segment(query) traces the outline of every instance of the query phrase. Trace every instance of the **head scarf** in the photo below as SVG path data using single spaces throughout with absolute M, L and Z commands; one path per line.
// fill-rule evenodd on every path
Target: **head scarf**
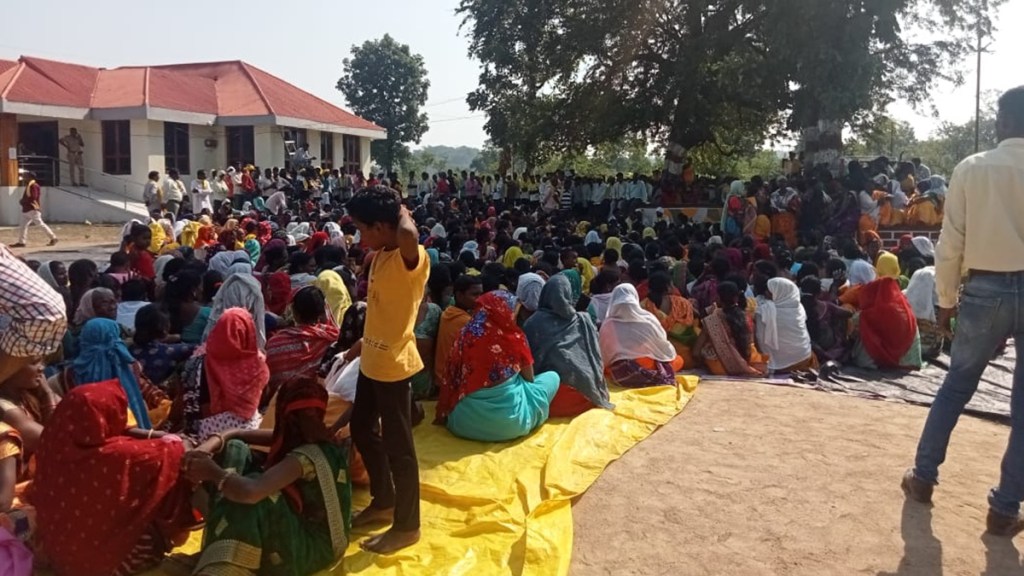
M 575 269 L 563 270 L 560 274 L 566 277 L 569 281 L 571 289 L 572 304 L 574 308 L 582 296 L 583 292 L 583 280 L 579 271 Z
M 806 313 L 800 301 L 799 288 L 792 281 L 782 278 L 773 278 L 768 281 L 768 287 L 773 299 L 759 299 L 757 310 L 758 325 L 757 329 L 759 341 L 769 356 L 769 369 L 784 369 L 810 358 L 813 352 L 809 333 L 806 326 Z
M 38 268 L 37 273 L 44 281 L 48 285 L 59 293 L 67 290 L 69 286 L 59 286 L 52 272 L 51 265 L 54 261 L 47 260 L 42 262 Z
M 430 236 L 436 238 L 447 238 L 446 228 L 441 224 L 437 222 L 432 228 L 430 232 Z
M 244 244 L 244 250 L 248 253 L 251 264 L 254 265 L 258 262 L 261 252 L 261 247 L 259 242 L 255 239 L 247 239 Z
M 436 267 L 440 262 L 440 255 L 439 251 L 435 248 L 427 248 L 426 250 L 430 263 L 431 267 Z
M 229 308 L 218 317 L 205 344 L 204 371 L 210 398 L 210 415 L 228 412 L 244 420 L 250 420 L 257 411 L 262 393 L 270 377 L 264 354 L 257 345 L 257 332 L 252 318 L 247 310 L 240 308 Z
M 133 439 L 126 436 L 128 400 L 122 388 L 113 380 L 73 389 L 57 406 L 41 435 L 33 487 L 33 501 L 39 521 L 39 536 L 56 573 L 95 576 L 113 574 L 128 557 L 143 533 L 158 521 L 169 528 L 186 525 L 191 515 L 189 483 L 178 480 L 184 448 L 181 442 Z M 82 521 L 89 518 L 89 528 L 69 532 L 66 528 Z
M 947 184 L 945 178 L 939 175 L 933 175 L 930 179 L 929 193 L 942 197 L 946 196 L 947 190 Z
M 743 254 L 741 250 L 737 248 L 726 248 L 723 252 L 725 257 L 728 261 L 733 272 L 742 272 L 744 269 Z
M 936 293 L 935 266 L 928 266 L 915 271 L 903 293 L 913 312 L 916 319 L 936 322 Z
M 330 441 L 330 434 L 323 422 L 327 412 L 328 394 L 326 388 L 312 379 L 301 379 L 290 384 L 278 394 L 275 406 L 275 421 L 270 451 L 264 466 L 265 471 L 281 461 L 298 447 L 309 444 L 317 444 Z M 303 503 L 298 483 L 293 483 L 281 490 L 293 510 L 300 515 L 303 510 Z M 303 425 L 298 424 L 300 419 L 307 420 Z
M 468 252 L 472 253 L 475 257 L 479 258 L 480 256 L 478 250 L 478 243 L 475 241 L 466 241 L 462 246 L 460 250 L 460 254 Z
M 96 318 L 97 314 L 95 309 L 93 300 L 96 295 L 106 295 L 111 298 L 115 298 L 114 294 L 110 289 L 104 288 L 92 288 L 84 293 L 81 298 L 74 317 L 74 325 L 81 326 L 90 320 Z
M 660 362 L 671 362 L 676 358 L 677 354 L 672 344 L 668 341 L 666 331 L 654 315 L 641 308 L 638 293 L 631 284 L 621 284 L 613 290 L 608 310 L 599 332 L 599 341 L 602 359 L 606 368 L 620 360 L 635 360 L 641 358 L 650 358 Z
M 266 265 L 266 253 L 273 249 L 287 248 L 287 244 L 284 240 L 277 238 L 273 238 L 262 247 L 259 260 L 255 263 L 255 270 L 262 271 Z
M 867 230 L 862 233 L 862 245 L 866 246 L 873 241 L 877 241 L 881 244 L 881 239 L 877 232 L 873 230 Z
M 600 236 L 597 230 L 590 230 L 586 235 L 584 240 L 584 244 L 588 246 L 592 244 L 600 244 L 601 242 Z
M 528 232 L 528 228 L 524 227 L 519 227 L 514 230 L 512 235 L 513 239 L 518 241 L 520 237 Z
M 196 241 L 193 247 L 197 249 L 207 247 L 216 244 L 214 227 L 211 225 L 201 225 L 198 229 Z
M 104 318 L 93 318 L 85 323 L 79 336 L 79 354 L 72 362 L 72 369 L 76 385 L 80 386 L 115 379 L 119 381 L 126 394 L 130 408 L 140 428 L 149 429 L 151 426 L 146 405 L 133 369 L 135 360 L 121 338 L 120 328 L 116 321 Z
M 329 244 L 333 246 L 345 248 L 346 245 L 343 233 L 339 225 L 334 222 L 328 222 L 324 224 L 324 231 L 329 235 Z
M 313 234 L 305 247 L 305 252 L 312 255 L 317 249 L 328 244 L 330 237 L 326 232 L 318 231 Z
M 912 244 L 923 257 L 930 258 L 935 258 L 935 250 L 934 245 L 928 237 L 922 236 L 912 238 Z
M 622 256 L 622 248 L 623 244 L 621 240 L 617 237 L 608 237 L 605 244 L 607 250 L 608 249 L 615 250 L 619 255 L 621 259 Z
M 502 259 L 502 263 L 504 267 L 510 269 L 514 267 L 516 261 L 524 257 L 524 254 L 520 247 L 513 245 L 506 250 Z
M 715 235 L 716 236 L 711 236 L 707 242 L 708 246 L 719 245 L 723 245 L 724 243 L 722 237 Z
M 167 241 L 167 234 L 163 226 L 160 222 L 169 222 L 165 220 L 150 222 L 148 226 L 151 232 L 151 242 L 147 250 L 156 255 Z
M 235 274 L 227 277 L 214 298 L 210 315 L 202 341 L 207 341 L 220 317 L 230 308 L 243 308 L 248 311 L 255 324 L 258 345 L 261 350 L 265 348 L 266 342 L 265 315 L 265 304 L 260 283 L 252 275 L 239 275 Z
M 654 229 L 650 227 L 645 227 L 642 233 L 642 237 L 645 239 L 652 239 L 656 238 L 656 233 Z
M 155 283 L 158 286 L 162 286 L 167 282 L 164 278 L 164 269 L 168 263 L 176 258 L 172 255 L 166 254 L 158 257 L 154 260 Z
M 859 326 L 860 340 L 865 350 L 881 369 L 905 367 L 900 365 L 900 360 L 910 349 L 918 335 L 916 318 L 911 307 L 901 292 L 895 279 L 884 277 L 865 285 L 860 294 L 860 313 Z M 909 368 L 917 368 L 913 366 L 905 366 Z
M 340 325 L 344 317 L 345 312 L 352 303 L 352 299 L 344 282 L 340 275 L 332 270 L 323 270 L 319 275 L 313 284 L 323 292 L 329 309 L 335 323 Z
M 182 221 L 184 225 L 180 235 L 180 244 L 187 247 L 194 248 L 196 245 L 198 239 L 199 233 L 203 226 L 199 222 L 191 221 L 186 222 Z
M 532 312 L 536 311 L 539 306 L 540 296 L 543 287 L 545 283 L 544 279 L 539 275 L 534 273 L 526 273 L 519 277 L 516 294 L 517 300 L 528 310 Z
M 754 246 L 753 252 L 753 256 L 756 261 L 767 260 L 771 260 L 773 256 L 772 253 L 771 248 L 768 244 L 760 243 Z
M 874 281 L 877 277 L 876 269 L 867 262 L 863 260 L 857 259 L 850 263 L 848 278 L 851 286 L 864 285 Z
M 499 290 L 482 295 L 477 301 L 477 310 L 461 332 L 449 358 L 446 375 L 437 406 L 438 418 L 446 418 L 462 398 L 478 390 L 503 383 L 520 372 L 523 367 L 533 364 L 533 359 L 523 331 L 517 326 L 514 312 L 516 297 L 507 291 Z
M 879 256 L 875 267 L 878 276 L 896 279 L 900 277 L 901 273 L 898 256 L 889 252 L 882 252 Z
M 564 273 L 552 277 L 542 289 L 539 308 L 525 323 L 523 328 L 534 357 L 536 372 L 554 371 L 560 376 L 562 385 L 570 386 L 579 392 L 595 406 L 608 409 L 613 408 L 605 381 L 597 331 L 588 314 L 575 311 L 570 281 Z
M 244 250 L 226 251 L 220 252 L 213 256 L 209 263 L 209 269 L 219 272 L 226 278 L 234 274 L 252 274 L 252 259 L 250 253 Z

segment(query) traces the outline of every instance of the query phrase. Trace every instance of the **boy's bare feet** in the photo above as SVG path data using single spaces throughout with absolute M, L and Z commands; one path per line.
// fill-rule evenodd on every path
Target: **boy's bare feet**
M 390 529 L 385 532 L 370 538 L 360 543 L 361 548 L 369 552 L 380 554 L 388 554 L 410 546 L 418 542 L 420 538 L 420 531 L 399 531 Z
M 352 528 L 359 528 L 371 526 L 381 526 L 391 524 L 393 520 L 394 512 L 394 508 L 380 508 L 370 505 L 353 518 L 352 523 Z

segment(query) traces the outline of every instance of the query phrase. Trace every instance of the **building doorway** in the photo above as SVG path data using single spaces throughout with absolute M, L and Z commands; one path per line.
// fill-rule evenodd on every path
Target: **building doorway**
M 37 181 L 44 186 L 54 186 L 59 185 L 59 138 L 57 121 L 41 121 L 37 122 L 18 122 L 18 155 L 19 169 L 36 173 Z

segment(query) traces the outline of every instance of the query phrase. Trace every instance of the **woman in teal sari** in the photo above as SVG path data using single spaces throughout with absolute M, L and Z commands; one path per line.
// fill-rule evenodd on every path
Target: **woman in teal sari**
M 446 378 L 441 382 L 435 424 L 444 425 L 456 436 L 475 440 L 495 442 L 508 441 L 528 434 L 548 419 L 550 403 L 558 389 L 558 375 L 552 372 L 534 375 L 532 354 L 522 331 L 517 325 L 514 311 L 516 296 L 506 291 L 499 290 L 485 294 L 477 300 L 477 310 L 461 332 L 449 358 Z
M 348 450 L 334 443 L 324 420 L 328 398 L 325 388 L 312 379 L 305 379 L 288 384 L 277 396 L 275 430 L 236 431 L 213 437 L 183 459 L 183 474 L 193 482 L 205 482 L 214 489 L 202 551 L 194 573 L 205 576 L 250 574 L 264 576 L 304 576 L 330 568 L 343 557 L 348 544 L 351 521 L 351 487 L 348 480 Z M 249 444 L 270 446 L 270 451 L 262 467 L 257 463 Z M 223 448 L 218 465 L 209 453 Z

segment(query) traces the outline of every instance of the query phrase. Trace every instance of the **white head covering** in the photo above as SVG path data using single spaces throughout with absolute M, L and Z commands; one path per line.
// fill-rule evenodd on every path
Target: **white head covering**
M 430 232 L 430 236 L 436 238 L 447 238 L 447 233 L 445 227 L 441 223 L 437 223 L 431 228 Z
M 602 358 L 606 368 L 620 360 L 635 360 L 639 358 L 651 358 L 660 362 L 671 362 L 678 355 L 669 340 L 663 327 L 653 314 L 642 309 L 637 291 L 631 284 L 621 284 L 613 290 L 607 315 L 600 329 L 599 342 Z
M 177 242 L 189 221 L 185 220 L 178 220 L 173 223 L 173 232 L 174 236 L 173 241 Z
M 94 299 L 96 295 L 101 294 L 109 296 L 111 298 L 115 298 L 114 294 L 110 289 L 100 287 L 90 289 L 83 294 L 79 302 L 74 318 L 74 324 L 78 326 L 84 325 L 87 321 L 92 319 L 97 316 L 94 306 Z
M 257 333 L 259 349 L 265 349 L 266 339 L 265 316 L 265 304 L 260 283 L 250 274 L 234 274 L 227 277 L 214 298 L 212 304 L 212 308 L 203 337 L 204 343 L 221 315 L 229 308 L 238 307 L 244 308 L 252 314 Z
M 161 286 L 165 284 L 165 279 L 163 278 L 165 266 L 174 259 L 173 255 L 166 254 L 161 256 L 160 256 L 154 261 L 155 283 L 157 286 Z
M 759 300 L 757 311 L 757 325 L 759 342 L 769 355 L 769 368 L 774 369 L 782 369 L 796 364 L 809 358 L 812 351 L 810 337 L 806 327 L 806 314 L 801 304 L 799 288 L 790 280 L 782 278 L 771 278 L 766 285 L 773 298 Z
M 599 233 L 595 230 L 589 230 L 585 237 L 584 243 L 585 245 L 596 244 L 602 244 Z
M 935 250 L 934 245 L 928 237 L 922 236 L 912 238 L 912 244 L 923 257 L 934 258 L 935 254 Z
M 520 227 L 515 229 L 512 236 L 514 240 L 519 240 L 520 236 L 521 236 L 527 232 L 528 232 L 528 228 L 524 227 Z
M 945 197 L 947 190 L 947 184 L 945 178 L 939 175 L 933 175 L 930 179 L 930 183 L 929 192 L 937 195 L 941 197 Z
M 345 248 L 346 246 L 344 236 L 339 225 L 334 222 L 327 222 L 324 226 L 324 231 L 329 235 L 329 245 Z
M 858 259 L 851 262 L 849 268 L 848 279 L 851 286 L 863 285 L 872 282 L 877 278 L 877 274 L 875 268 L 867 262 L 863 260 Z
M 526 273 L 519 277 L 516 293 L 517 299 L 527 310 L 536 311 L 539 306 L 540 295 L 545 282 L 543 278 L 539 275 L 534 273 Z
M 741 197 L 745 196 L 746 192 L 746 188 L 744 182 L 741 180 L 735 180 L 731 182 L 728 196 L 730 197 L 734 196 Z
M 40 263 L 37 273 L 44 281 L 48 285 L 55 290 L 59 292 L 63 289 L 67 289 L 67 286 L 60 287 L 53 275 L 51 267 L 52 261 L 47 260 Z
M 711 236 L 707 243 L 709 245 L 707 246 L 718 245 L 723 245 L 723 240 L 721 236 Z
M 209 269 L 219 272 L 226 278 L 233 274 L 243 273 L 251 275 L 252 271 L 251 256 L 244 250 L 236 251 L 225 251 L 215 254 L 211 259 L 209 263 Z
M 479 257 L 478 250 L 478 243 L 475 241 L 466 241 L 462 246 L 460 250 L 460 256 L 462 253 L 469 252 L 475 256 Z
M 920 320 L 936 321 L 935 309 L 937 300 L 936 293 L 935 270 L 934 265 L 916 270 L 903 293 L 911 307 L 915 317 Z

